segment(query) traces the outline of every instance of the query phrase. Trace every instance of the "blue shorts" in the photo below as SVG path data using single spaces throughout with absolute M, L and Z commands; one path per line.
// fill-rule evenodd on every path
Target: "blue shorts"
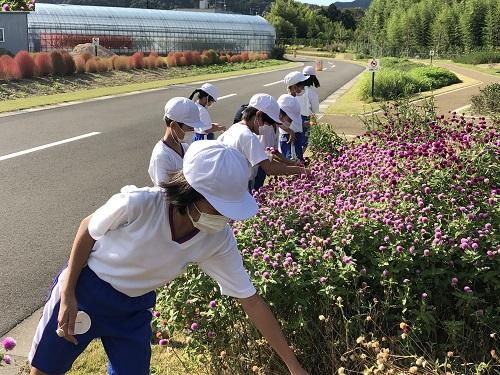
M 280 145 L 281 151 L 284 157 L 288 159 L 292 159 L 292 147 L 294 147 L 295 154 L 298 160 L 303 161 L 303 151 L 302 147 L 303 143 L 303 132 L 295 132 L 296 140 L 294 144 L 288 144 L 289 134 L 281 134 L 280 139 Z
M 151 292 L 139 297 L 130 297 L 116 290 L 109 284 L 100 279 L 89 267 L 85 267 L 81 272 L 76 289 L 76 296 L 79 310 L 87 312 L 91 319 L 91 327 L 87 333 L 75 336 L 78 342 L 77 346 L 62 338 L 58 337 L 56 333 L 61 291 L 66 269 L 58 276 L 46 305 L 36 331 L 29 357 L 32 366 L 48 374 L 62 374 L 68 372 L 76 359 L 94 338 L 100 338 L 115 375 L 146 375 L 150 374 L 151 340 L 152 333 L 151 326 L 152 315 L 150 310 L 155 304 L 155 292 Z
M 193 142 L 200 140 L 214 140 L 215 138 L 214 133 L 202 134 L 198 133 L 194 133 L 192 139 Z

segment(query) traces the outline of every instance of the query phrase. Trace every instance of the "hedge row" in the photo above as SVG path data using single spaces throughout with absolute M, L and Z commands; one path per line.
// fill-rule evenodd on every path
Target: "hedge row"
M 500 50 L 494 50 L 490 51 L 473 52 L 455 57 L 453 61 L 458 63 L 471 64 L 475 65 L 478 64 L 483 64 L 500 63 Z
M 406 97 L 421 92 L 433 90 L 453 84 L 461 82 L 459 78 L 452 72 L 446 69 L 439 67 L 426 66 L 399 59 L 391 58 L 387 59 L 383 59 L 381 63 L 382 69 L 375 76 L 374 100 L 392 100 Z M 372 80 L 371 75 L 365 75 L 360 84 L 360 97 L 364 100 L 370 99 L 372 95 Z
M 0 56 L 0 80 L 12 80 L 50 75 L 61 76 L 84 73 L 95 73 L 116 70 L 123 71 L 135 69 L 152 69 L 183 66 L 206 66 L 216 64 L 237 63 L 267 59 L 268 55 L 264 53 L 253 53 L 245 52 L 238 54 L 230 53 L 226 54 L 218 53 L 212 50 L 201 52 L 195 51 L 171 52 L 165 58 L 152 51 L 146 58 L 143 52 L 137 52 L 130 56 L 115 56 L 107 58 L 95 57 L 88 52 L 75 57 L 65 51 L 55 51 L 30 54 L 25 51 L 21 51 L 14 57 L 7 55 Z

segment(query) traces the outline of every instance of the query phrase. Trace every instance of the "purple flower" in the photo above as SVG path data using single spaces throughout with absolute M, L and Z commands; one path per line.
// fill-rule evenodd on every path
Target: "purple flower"
M 168 340 L 166 339 L 160 339 L 159 341 L 159 345 L 162 346 L 166 346 L 168 344 Z
M 159 318 L 161 316 L 160 312 L 156 311 L 154 311 L 153 314 L 154 317 Z
M 430 251 L 427 249 L 425 249 L 423 253 L 424 257 L 428 257 L 430 255 Z
M 265 271 L 264 273 L 263 271 L 262 277 L 267 280 L 267 278 L 268 280 L 270 276 L 269 272 Z
M 321 282 L 319 283 L 326 283 L 327 280 L 329 280 L 325 277 L 320 277 L 319 281 Z
M 209 331 L 207 334 L 208 337 L 210 338 L 214 338 L 216 335 L 216 333 L 212 331 Z
M 386 269 L 384 269 L 383 274 L 383 275 L 386 279 L 389 275 L 389 271 Z
M 470 287 L 466 286 L 464 288 L 464 292 L 469 294 L 472 293 L 472 289 Z
M 194 321 L 191 325 L 191 327 L 190 327 L 192 331 L 196 331 L 199 327 L 197 323 L 195 322 Z
M 11 337 L 7 337 L 3 339 L 2 343 L 5 350 L 9 351 L 14 349 L 16 345 L 16 341 Z
M 215 300 L 213 300 L 209 302 L 208 307 L 211 309 L 216 307 L 217 303 L 217 301 Z
M 428 295 L 428 294 L 424 292 L 424 293 L 421 294 L 421 298 L 423 299 L 427 299 Z
M 6 354 L 5 356 L 4 354 L 3 361 L 8 365 L 10 365 L 12 362 L 12 360 L 10 356 Z
M 459 278 L 453 277 L 451 280 L 451 284 L 452 286 L 456 286 L 457 285 L 459 280 L 457 279 Z
M 353 263 L 352 262 L 351 258 L 349 256 L 345 255 L 344 255 L 342 259 L 344 263 L 349 264 Z
M 5 11 L 10 11 L 10 5 L 5 3 L 4 5 L 3 3 L 2 10 Z

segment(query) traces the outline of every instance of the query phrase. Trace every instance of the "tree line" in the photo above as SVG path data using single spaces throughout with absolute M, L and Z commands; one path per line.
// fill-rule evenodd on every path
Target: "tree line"
M 417 54 L 428 54 L 430 50 L 434 50 L 436 54 L 447 55 L 473 51 L 483 49 L 494 49 L 500 47 L 500 0 L 374 0 L 368 10 L 355 36 L 356 48 L 367 54 L 402 56 L 413 56 Z

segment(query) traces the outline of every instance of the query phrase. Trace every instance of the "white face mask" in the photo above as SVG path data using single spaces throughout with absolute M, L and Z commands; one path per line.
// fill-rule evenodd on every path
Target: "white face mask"
M 200 215 L 199 219 L 195 222 L 191 216 L 188 208 L 187 212 L 190 219 L 194 227 L 204 232 L 211 234 L 216 233 L 224 229 L 229 222 L 229 218 L 225 217 L 226 216 L 209 214 L 200 211 L 196 205 L 197 204 L 193 204 L 196 209 Z

